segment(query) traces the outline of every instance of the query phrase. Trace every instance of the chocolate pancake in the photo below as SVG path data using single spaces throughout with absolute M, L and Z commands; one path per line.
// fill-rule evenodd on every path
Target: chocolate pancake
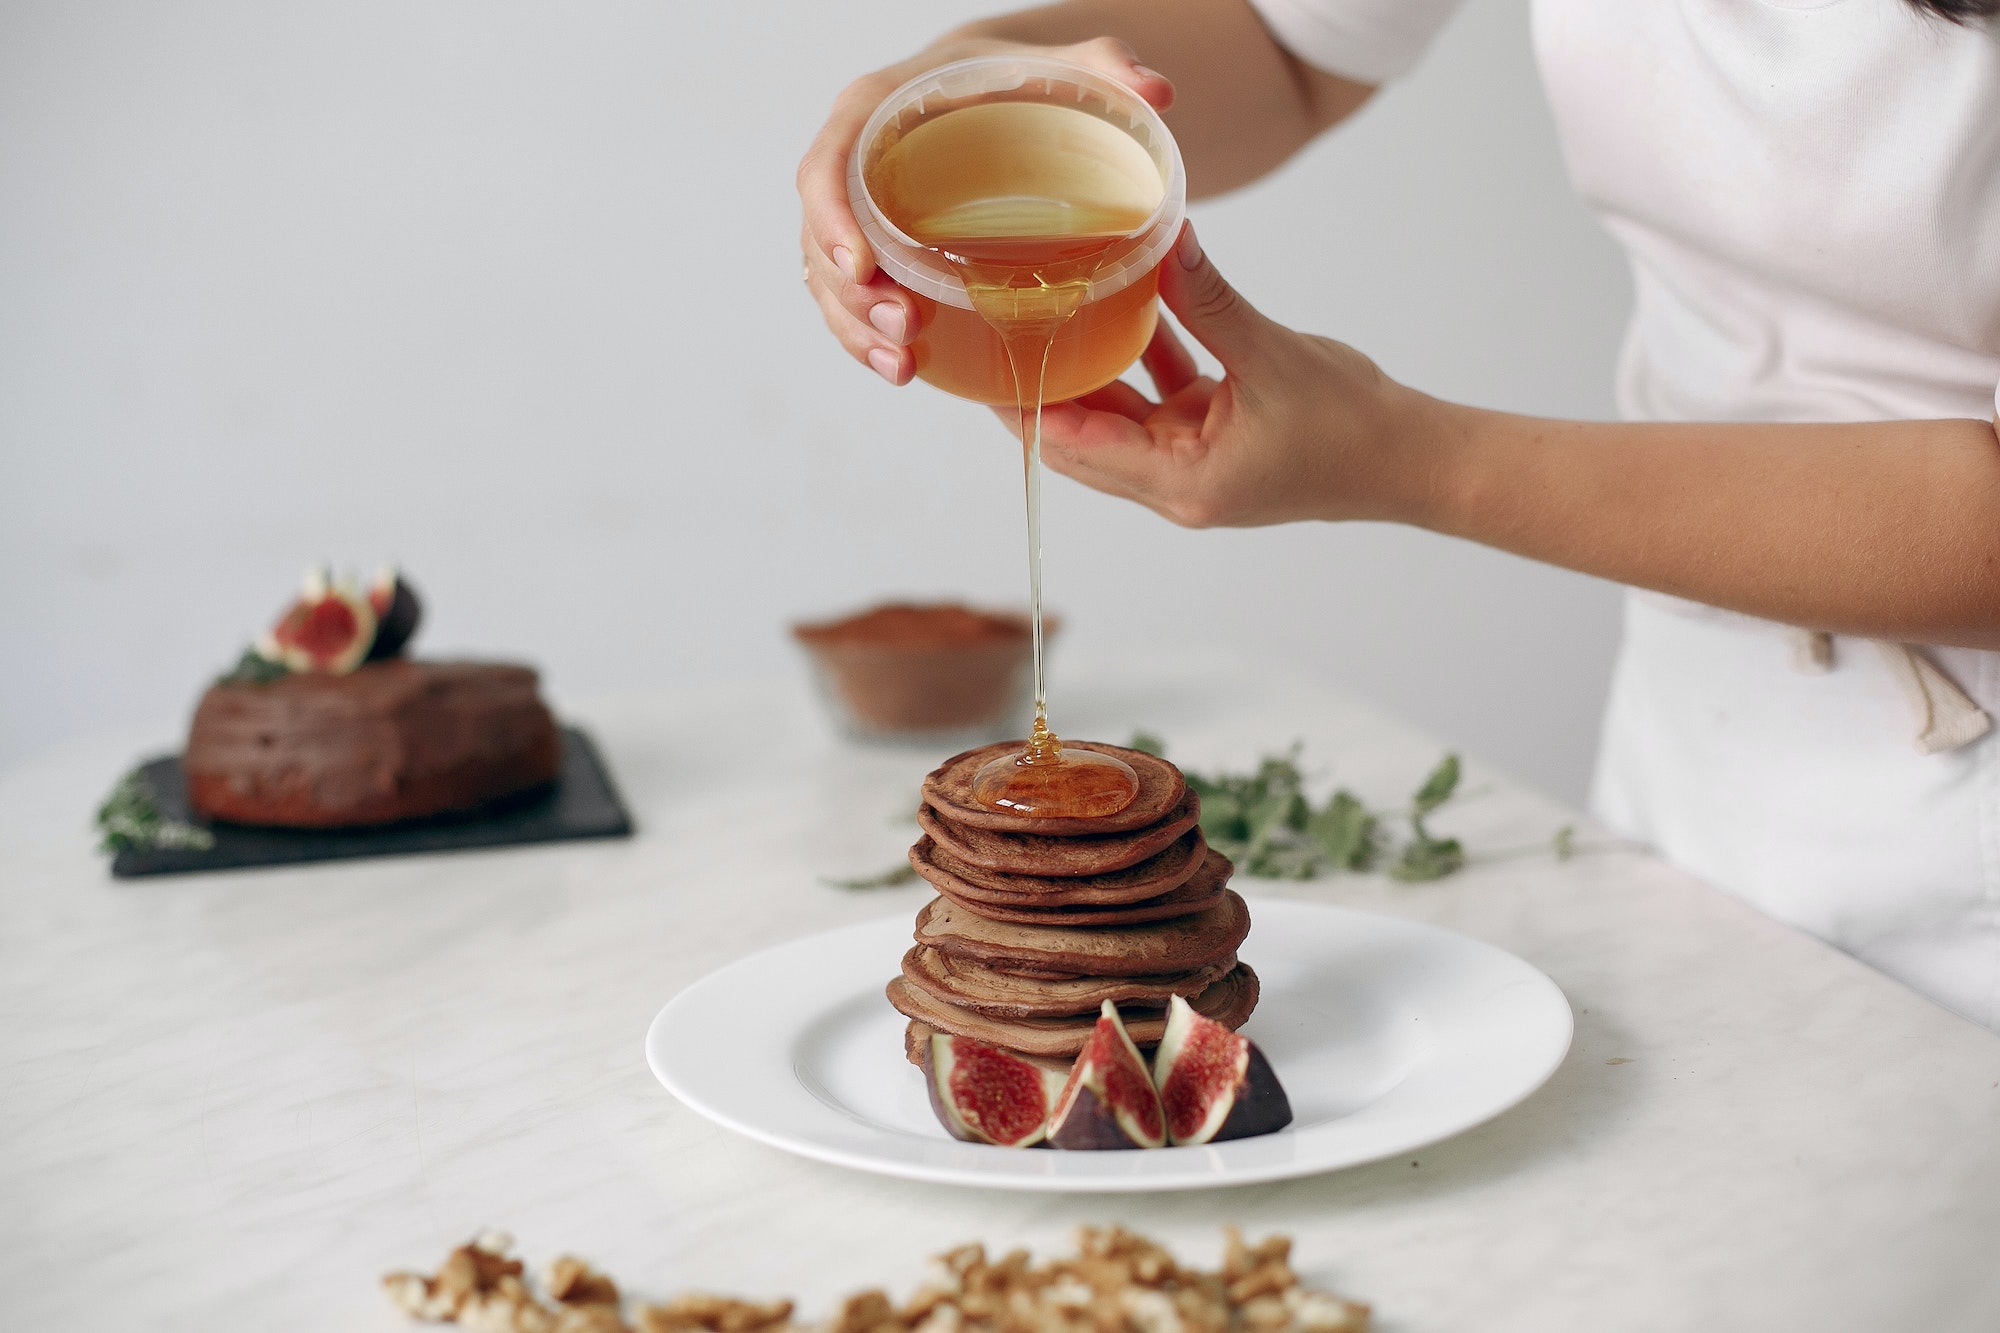
M 1065 981 L 1034 980 L 1002 973 L 967 960 L 955 959 L 918 945 L 904 955 L 901 971 L 909 984 L 936 999 L 991 1017 L 1010 1019 L 1096 1014 L 1105 999 L 1123 1008 L 1164 1009 L 1173 995 L 1195 996 L 1235 967 L 1234 957 L 1207 968 L 1171 976 L 1116 978 L 1077 978 Z
M 1126 869 L 1160 853 L 1198 824 L 1200 808 L 1198 796 L 1189 789 L 1172 811 L 1158 823 L 1130 832 L 1057 837 L 1038 834 L 1002 833 L 957 822 L 926 804 L 918 808 L 918 823 L 939 847 L 961 862 L 997 872 L 1059 878 L 1104 875 Z
M 960 824 L 1002 832 L 1038 834 L 1061 838 L 1134 831 L 1159 823 L 1177 808 L 1186 789 L 1182 773 L 1167 761 L 1137 750 L 1089 742 L 1064 742 L 1066 748 L 1093 751 L 1119 758 L 1134 769 L 1140 788 L 1131 803 L 1113 814 L 1087 817 L 1033 816 L 989 809 L 979 804 L 972 795 L 973 778 L 987 761 L 1020 751 L 1025 742 L 1015 741 L 985 746 L 956 755 L 925 777 L 922 790 L 924 801 Z
M 1073 1057 L 1082 1050 L 1096 1021 L 1095 1013 L 1067 1018 L 1002 1019 L 985 1016 L 964 1007 L 941 1001 L 898 976 L 887 985 L 886 993 L 892 1005 L 907 1017 L 939 1031 L 965 1036 L 1026 1055 L 1044 1057 Z M 1240 962 L 1235 968 L 1188 1001 L 1199 1012 L 1233 1029 L 1241 1026 L 1256 1008 L 1259 987 L 1255 972 Z M 1162 1010 L 1135 1010 L 1120 1016 L 1133 1042 L 1143 1047 L 1156 1046 L 1165 1032 L 1166 1016 Z M 906 1029 L 906 1055 L 911 1046 Z
M 1133 926 L 1049 926 L 990 921 L 941 896 L 922 907 L 916 918 L 915 942 L 957 958 L 1081 976 L 1139 976 L 1181 972 L 1212 964 L 1235 952 L 1249 931 L 1248 909 L 1238 894 L 1225 888 L 1219 900 L 1198 914 Z
M 1233 867 L 1227 859 L 1210 850 L 1203 863 L 1184 884 L 1160 896 L 1133 903 L 1045 907 L 1040 905 L 1020 906 L 960 897 L 954 886 L 932 879 L 933 887 L 958 906 L 988 920 L 1029 925 L 1090 926 L 1128 926 L 1194 915 L 1212 906 L 1224 891 Z
M 1058 878 L 997 872 L 962 861 L 926 835 L 908 853 L 913 868 L 940 890 L 958 899 L 1020 907 L 1052 907 L 1120 905 L 1156 898 L 1182 887 L 1202 868 L 1208 850 L 1199 830 L 1191 830 L 1164 851 L 1133 866 L 1103 876 Z

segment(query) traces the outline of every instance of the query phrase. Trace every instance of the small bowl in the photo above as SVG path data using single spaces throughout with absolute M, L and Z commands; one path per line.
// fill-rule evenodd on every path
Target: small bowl
M 841 734 L 865 742 L 964 748 L 1025 733 L 1032 719 L 1033 689 L 1031 629 L 1026 614 L 975 609 L 960 603 L 885 603 L 839 619 L 794 625 L 792 632 L 811 662 L 814 680 Z M 1060 625 L 1056 617 L 1044 614 L 1045 647 Z

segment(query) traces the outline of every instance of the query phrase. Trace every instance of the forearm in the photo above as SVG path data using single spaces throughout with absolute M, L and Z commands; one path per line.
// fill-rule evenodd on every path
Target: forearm
M 984 37 L 1048 45 L 1068 44 L 1106 35 L 1123 41 L 1175 84 L 1175 101 L 1165 114 L 1187 164 L 1190 194 L 1196 197 L 1218 194 L 1255 180 L 1281 164 L 1312 138 L 1362 105 L 1374 88 L 1308 67 L 1278 45 L 1245 0 L 1073 0 L 976 22 L 945 38 Z
M 2000 439 L 1989 422 L 1961 419 L 1835 425 L 1580 423 L 1513 416 L 1426 401 L 1422 438 L 1412 444 L 1427 460 L 1412 469 L 1401 515 L 1423 526 L 1601 577 L 1795 625 L 1904 641 L 2000 649 Z

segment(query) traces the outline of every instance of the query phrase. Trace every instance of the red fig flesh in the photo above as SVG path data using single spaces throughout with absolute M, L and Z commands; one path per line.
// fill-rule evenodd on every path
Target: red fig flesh
M 369 601 L 349 586 L 330 583 L 322 572 L 309 572 L 300 598 L 288 607 L 258 646 L 259 654 L 294 671 L 345 674 L 355 669 L 365 658 L 376 636 L 377 620 Z
M 923 1065 L 929 1097 L 936 1117 L 956 1139 L 1008 1147 L 1030 1147 L 1044 1139 L 1050 1110 L 1063 1085 L 1063 1073 L 1014 1053 L 968 1038 L 935 1032 L 927 1043 Z
M 1104 1001 L 1099 1017 L 1062 1090 L 1049 1123 L 1048 1138 L 1056 1148 L 1090 1150 L 1163 1147 L 1167 1137 L 1159 1098 L 1145 1063 L 1121 1021 L 1114 1004 Z
M 1248 1038 L 1197 1012 L 1177 995 L 1171 1001 L 1168 1022 L 1155 1056 L 1154 1073 L 1170 1141 L 1176 1145 L 1192 1145 L 1271 1133 L 1289 1124 L 1293 1117 L 1287 1096 L 1263 1053 Z
M 369 661 L 386 659 L 399 655 L 413 636 L 421 617 L 421 603 L 413 588 L 397 569 L 392 566 L 383 568 L 368 589 L 368 601 L 377 621 L 375 636 L 366 656 Z

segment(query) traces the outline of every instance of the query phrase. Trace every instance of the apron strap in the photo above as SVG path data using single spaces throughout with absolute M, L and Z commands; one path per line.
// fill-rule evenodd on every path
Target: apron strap
M 1957 750 L 1992 731 L 1993 719 L 1926 655 L 1912 645 L 1883 641 L 1871 641 L 1906 699 L 1918 727 L 1913 743 L 1921 754 L 1934 754 Z M 1823 632 L 1792 628 L 1789 634 L 1794 669 L 1806 674 L 1824 674 L 1834 667 L 1833 637 Z

